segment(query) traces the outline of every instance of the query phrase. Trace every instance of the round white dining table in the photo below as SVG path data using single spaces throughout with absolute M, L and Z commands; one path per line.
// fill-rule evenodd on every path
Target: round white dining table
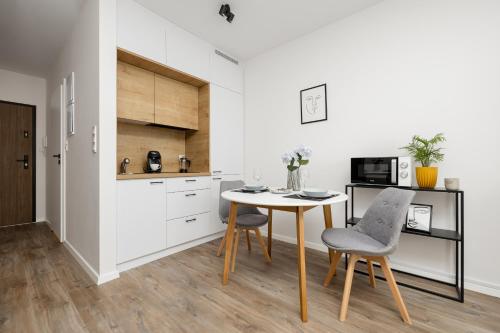
M 234 232 L 236 224 L 237 210 L 239 205 L 252 206 L 260 208 L 268 209 L 268 252 L 271 257 L 272 235 L 272 214 L 273 210 L 296 213 L 296 221 L 298 256 L 299 286 L 300 298 L 300 312 L 302 321 L 307 322 L 308 315 L 307 308 L 306 272 L 305 263 L 304 232 L 304 212 L 308 211 L 318 206 L 322 206 L 324 217 L 325 228 L 333 228 L 332 213 L 332 205 L 345 202 L 348 198 L 346 194 L 335 191 L 329 191 L 329 193 L 339 195 L 319 201 L 306 199 L 288 198 L 286 197 L 299 192 L 293 192 L 289 194 L 275 194 L 270 192 L 252 193 L 246 193 L 233 190 L 229 190 L 221 194 L 222 198 L 231 202 L 229 218 L 225 237 L 226 241 L 225 257 L 222 284 L 227 285 L 229 278 L 229 270 L 232 251 Z M 330 249 L 329 255 L 331 263 L 334 253 Z

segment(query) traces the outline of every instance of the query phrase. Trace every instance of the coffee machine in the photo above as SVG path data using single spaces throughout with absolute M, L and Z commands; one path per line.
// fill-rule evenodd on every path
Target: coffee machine
M 161 172 L 162 167 L 161 160 L 161 156 L 159 152 L 157 151 L 149 151 L 147 155 L 146 165 L 145 172 L 148 173 L 157 173 Z
M 184 156 L 185 155 L 180 155 L 179 158 L 179 172 L 181 173 L 185 173 L 189 172 L 190 164 L 191 166 L 191 161 Z

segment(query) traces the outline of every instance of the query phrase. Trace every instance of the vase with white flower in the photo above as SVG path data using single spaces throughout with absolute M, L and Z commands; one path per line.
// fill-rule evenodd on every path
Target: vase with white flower
M 302 183 L 301 167 L 308 164 L 310 158 L 312 154 L 312 150 L 308 147 L 303 145 L 301 145 L 291 152 L 287 152 L 283 154 L 281 158 L 283 163 L 285 164 L 288 170 L 287 185 L 287 189 L 293 189 L 294 191 L 298 191 L 302 189 L 303 181 Z

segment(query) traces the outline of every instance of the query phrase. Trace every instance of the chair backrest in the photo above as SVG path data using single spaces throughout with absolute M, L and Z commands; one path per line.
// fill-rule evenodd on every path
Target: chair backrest
M 402 227 L 406 219 L 408 208 L 414 197 L 416 192 L 409 190 L 405 190 L 394 188 L 386 188 L 376 196 L 373 202 L 366 212 L 363 217 L 353 228 L 358 231 L 367 235 L 386 245 L 395 249 L 398 243 Z
M 241 180 L 234 181 L 220 181 L 219 205 L 219 215 L 222 221 L 229 217 L 230 207 L 230 201 L 223 199 L 220 195 L 225 191 L 241 188 L 246 184 Z M 238 215 L 253 214 L 262 214 L 257 208 L 239 205 L 238 208 Z

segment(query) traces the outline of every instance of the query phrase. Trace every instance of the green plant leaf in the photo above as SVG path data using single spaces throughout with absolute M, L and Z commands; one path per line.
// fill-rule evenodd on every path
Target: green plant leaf
M 406 150 L 410 156 L 411 156 L 424 167 L 428 167 L 433 163 L 439 162 L 444 160 L 444 155 L 441 151 L 443 148 L 437 146 L 438 144 L 446 141 L 443 133 L 439 133 L 430 139 L 426 139 L 416 135 L 413 136 L 411 142 L 407 145 L 400 148 Z

